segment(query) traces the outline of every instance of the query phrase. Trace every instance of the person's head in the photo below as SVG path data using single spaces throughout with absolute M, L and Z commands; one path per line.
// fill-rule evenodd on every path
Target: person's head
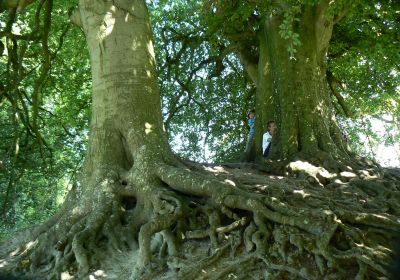
M 247 115 L 248 115 L 248 118 L 254 118 L 255 116 L 255 110 L 250 110 Z
M 276 127 L 275 121 L 271 120 L 272 121 L 268 121 L 267 125 L 267 129 L 268 131 L 271 135 L 275 133 Z

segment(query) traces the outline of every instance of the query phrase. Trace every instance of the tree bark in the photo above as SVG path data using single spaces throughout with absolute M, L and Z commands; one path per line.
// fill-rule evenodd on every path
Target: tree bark
M 147 149 L 159 156 L 170 152 L 163 128 L 161 113 L 160 98 L 155 63 L 151 26 L 144 1 L 117 1 L 113 2 L 93 1 L 80 1 L 80 15 L 88 44 L 92 69 L 93 85 L 93 110 L 90 129 L 91 133 L 87 159 L 85 166 L 85 173 L 92 177 L 99 170 L 112 168 L 118 170 L 129 170 L 135 162 L 134 154 L 141 149 Z
M 162 121 L 159 89 L 157 78 L 151 26 L 145 0 L 104 1 L 100 0 L 81 0 L 79 4 L 78 21 L 85 33 L 90 56 L 93 87 L 89 145 L 79 185 L 71 191 L 61 211 L 47 222 L 37 228 L 32 235 L 25 235 L 19 243 L 23 244 L 29 240 L 40 240 L 28 255 L 30 270 L 35 271 L 45 262 L 49 263 L 49 278 L 58 278 L 62 270 L 74 257 L 80 277 L 86 275 L 94 262 L 90 255 L 97 250 L 95 245 L 98 238 L 107 240 L 107 245 L 119 250 L 125 246 L 132 248 L 139 246 L 141 256 L 137 266 L 139 271 L 150 261 L 150 239 L 154 233 L 166 230 L 177 218 L 180 213 L 178 200 L 163 184 L 156 173 L 156 167 L 158 163 L 177 165 L 181 164 L 174 157 L 168 144 Z M 125 217 L 128 209 L 134 218 Z M 125 219 L 125 227 L 120 223 Z
M 256 97 L 256 132 L 255 139 L 256 147 L 257 155 L 262 156 L 261 146 L 262 136 L 266 129 L 266 125 L 269 120 L 276 120 L 278 129 L 273 141 L 269 159 L 286 159 L 301 155 L 301 157 L 310 159 L 317 154 L 329 154 L 334 157 L 348 157 L 346 148 L 342 141 L 340 132 L 335 121 L 326 78 L 326 57 L 333 26 L 333 21 L 325 16 L 327 4 L 323 1 L 318 5 L 312 5 L 303 7 L 299 20 L 293 23 L 293 31 L 299 34 L 301 45 L 296 47 L 297 52 L 292 58 L 287 50 L 289 42 L 279 34 L 280 26 L 283 21 L 283 16 L 279 15 L 272 16 L 262 20 L 262 24 L 258 34 L 259 61 L 257 67 L 258 75 L 256 81 L 257 90 Z M 253 69 L 245 66 L 247 70 L 254 74 Z

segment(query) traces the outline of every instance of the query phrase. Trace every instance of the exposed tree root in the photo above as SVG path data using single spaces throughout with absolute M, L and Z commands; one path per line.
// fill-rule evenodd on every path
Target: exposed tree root
M 241 167 L 235 169 L 219 166 L 190 164 L 187 168 L 158 162 L 151 166 L 152 175 L 145 178 L 135 175 L 107 176 L 93 188 L 92 195 L 83 195 L 78 204 L 72 203 L 70 197 L 62 210 L 45 224 L 38 227 L 9 246 L 2 245 L 0 266 L 2 270 L 30 275 L 44 276 L 48 279 L 60 279 L 61 274 L 71 275 L 78 279 L 85 279 L 89 275 L 103 271 L 105 275 L 117 275 L 121 279 L 252 279 L 375 279 L 389 276 L 389 270 L 393 256 L 392 243 L 396 234 L 400 229 L 399 172 L 395 170 L 376 172 L 365 170 L 342 171 L 335 174 L 311 164 L 295 162 L 288 166 L 289 176 L 277 176 Z M 111 259 L 115 262 L 124 261 L 126 270 L 117 272 L 112 268 Z M 129 261 L 118 259 L 129 254 Z

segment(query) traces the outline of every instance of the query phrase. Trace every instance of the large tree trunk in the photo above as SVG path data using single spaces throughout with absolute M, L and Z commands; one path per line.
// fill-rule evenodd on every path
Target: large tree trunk
M 90 57 L 93 84 L 92 111 L 89 146 L 79 186 L 71 191 L 61 211 L 47 222 L 36 229 L 30 238 L 41 240 L 29 259 L 29 266 L 33 272 L 46 262 L 50 264 L 52 273 L 48 278 L 57 278 L 68 263 L 74 258 L 80 275 L 86 275 L 92 265 L 100 261 L 90 255 L 99 253 L 95 245 L 99 238 L 107 240 L 108 245 L 114 249 L 122 249 L 125 245 L 135 249 L 138 240 L 141 245 L 138 269 L 149 262 L 150 239 L 153 233 L 166 229 L 174 222 L 179 214 L 177 202 L 156 173 L 159 163 L 180 165 L 172 154 L 162 124 L 159 90 L 157 80 L 151 26 L 145 1 L 141 0 L 107 1 L 95 0 L 80 0 L 79 5 L 79 13 L 75 22 L 80 24 L 86 36 Z M 129 219 L 123 215 L 128 210 L 133 210 L 134 219 Z M 121 222 L 126 224 L 125 229 L 118 230 Z
M 304 5 L 299 20 L 293 23 L 293 31 L 299 35 L 301 45 L 295 47 L 297 51 L 292 58 L 287 49 L 290 43 L 279 34 L 280 27 L 284 19 L 281 15 L 272 16 L 262 20 L 262 25 L 258 33 L 258 43 L 259 59 L 255 81 L 257 86 L 256 101 L 257 122 L 256 127 L 255 143 L 261 143 L 263 134 L 266 130 L 266 123 L 270 120 L 275 120 L 278 126 L 277 134 L 273 142 L 270 158 L 276 159 L 289 158 L 299 155 L 304 158 L 312 158 L 319 154 L 321 158 L 332 157 L 348 157 L 345 145 L 343 143 L 340 132 L 335 121 L 326 79 L 326 57 L 333 26 L 333 21 L 325 16 L 327 2 L 322 0 L 320 5 Z M 261 146 L 256 144 L 257 155 L 262 155 Z M 246 69 L 254 72 L 253 68 L 244 66 Z
M 117 274 L 116 279 L 211 279 L 249 278 L 288 279 L 295 278 L 318 279 L 364 279 L 365 274 L 374 278 L 388 276 L 391 238 L 400 227 L 398 220 L 400 216 L 398 199 L 400 174 L 372 174 L 365 170 L 342 174 L 331 174 L 311 165 L 305 171 L 293 164 L 294 175 L 304 175 L 296 179 L 269 177 L 264 173 L 226 169 L 212 166 L 206 167 L 182 162 L 172 155 L 163 131 L 150 24 L 144 0 L 105 1 L 81 0 L 79 6 L 81 22 L 86 35 L 91 58 L 93 81 L 93 110 L 89 148 L 80 186 L 71 190 L 61 210 L 46 222 L 0 246 L 0 268 L 53 279 L 65 279 L 67 273 L 78 279 L 96 278 L 103 273 Z M 293 141 L 282 140 L 283 151 L 299 150 L 298 140 Z M 281 139 L 290 138 L 290 129 L 282 128 Z M 307 133 L 311 135 L 320 129 L 316 123 Z M 282 109 L 291 102 L 280 100 Z M 300 137 L 300 143 L 309 141 Z M 282 112 L 281 123 L 286 118 Z M 300 123 L 300 115 L 295 119 Z
M 135 156 L 141 151 L 145 152 L 144 159 L 153 160 L 160 159 L 170 152 L 163 129 L 162 122 L 159 91 L 155 68 L 155 61 L 151 29 L 147 11 L 145 5 L 142 1 L 118 1 L 114 4 L 101 1 L 81 1 L 80 8 L 82 23 L 86 36 L 91 60 L 93 83 L 93 110 L 90 129 L 91 133 L 88 154 L 85 167 L 85 176 L 89 177 L 88 185 L 93 185 L 93 181 L 98 177 L 97 172 L 102 172 L 111 168 L 118 172 L 131 170 L 136 160 Z

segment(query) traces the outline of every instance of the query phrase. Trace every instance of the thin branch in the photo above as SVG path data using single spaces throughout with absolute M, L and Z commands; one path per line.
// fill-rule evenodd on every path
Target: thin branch
M 43 139 L 39 131 L 38 124 L 38 118 L 39 98 L 40 100 L 39 92 L 47 76 L 47 74 L 50 68 L 51 59 L 51 55 L 48 46 L 48 38 L 50 30 L 51 24 L 51 13 L 53 5 L 53 0 L 47 0 L 46 3 L 45 10 L 44 31 L 42 37 L 42 41 L 43 53 L 45 61 L 43 65 L 41 73 L 39 77 L 35 82 L 34 89 L 32 95 L 32 105 L 33 115 L 32 113 L 33 122 L 32 126 L 34 132 L 37 137 L 38 142 L 40 146 L 43 144 Z
M 327 70 L 326 76 L 327 74 L 327 80 L 331 90 L 333 94 L 336 98 L 343 111 L 345 114 L 345 116 L 350 118 L 354 115 L 348 107 L 345 100 L 338 90 L 337 89 L 337 85 L 342 88 L 342 91 L 344 89 L 341 82 L 334 76 L 332 72 L 328 71 Z
M 16 11 L 20 11 L 24 9 L 29 5 L 35 2 L 37 0 L 4 0 L 0 2 L 0 13 L 6 10 L 11 9 L 15 9 Z
M 237 51 L 237 54 L 239 59 L 250 78 L 257 87 L 258 84 L 258 65 L 254 63 L 251 62 L 247 57 L 243 51 Z
M 340 12 L 334 17 L 333 22 L 334 25 L 341 21 L 348 13 L 350 11 L 351 7 L 351 5 L 347 5 L 345 9 Z

